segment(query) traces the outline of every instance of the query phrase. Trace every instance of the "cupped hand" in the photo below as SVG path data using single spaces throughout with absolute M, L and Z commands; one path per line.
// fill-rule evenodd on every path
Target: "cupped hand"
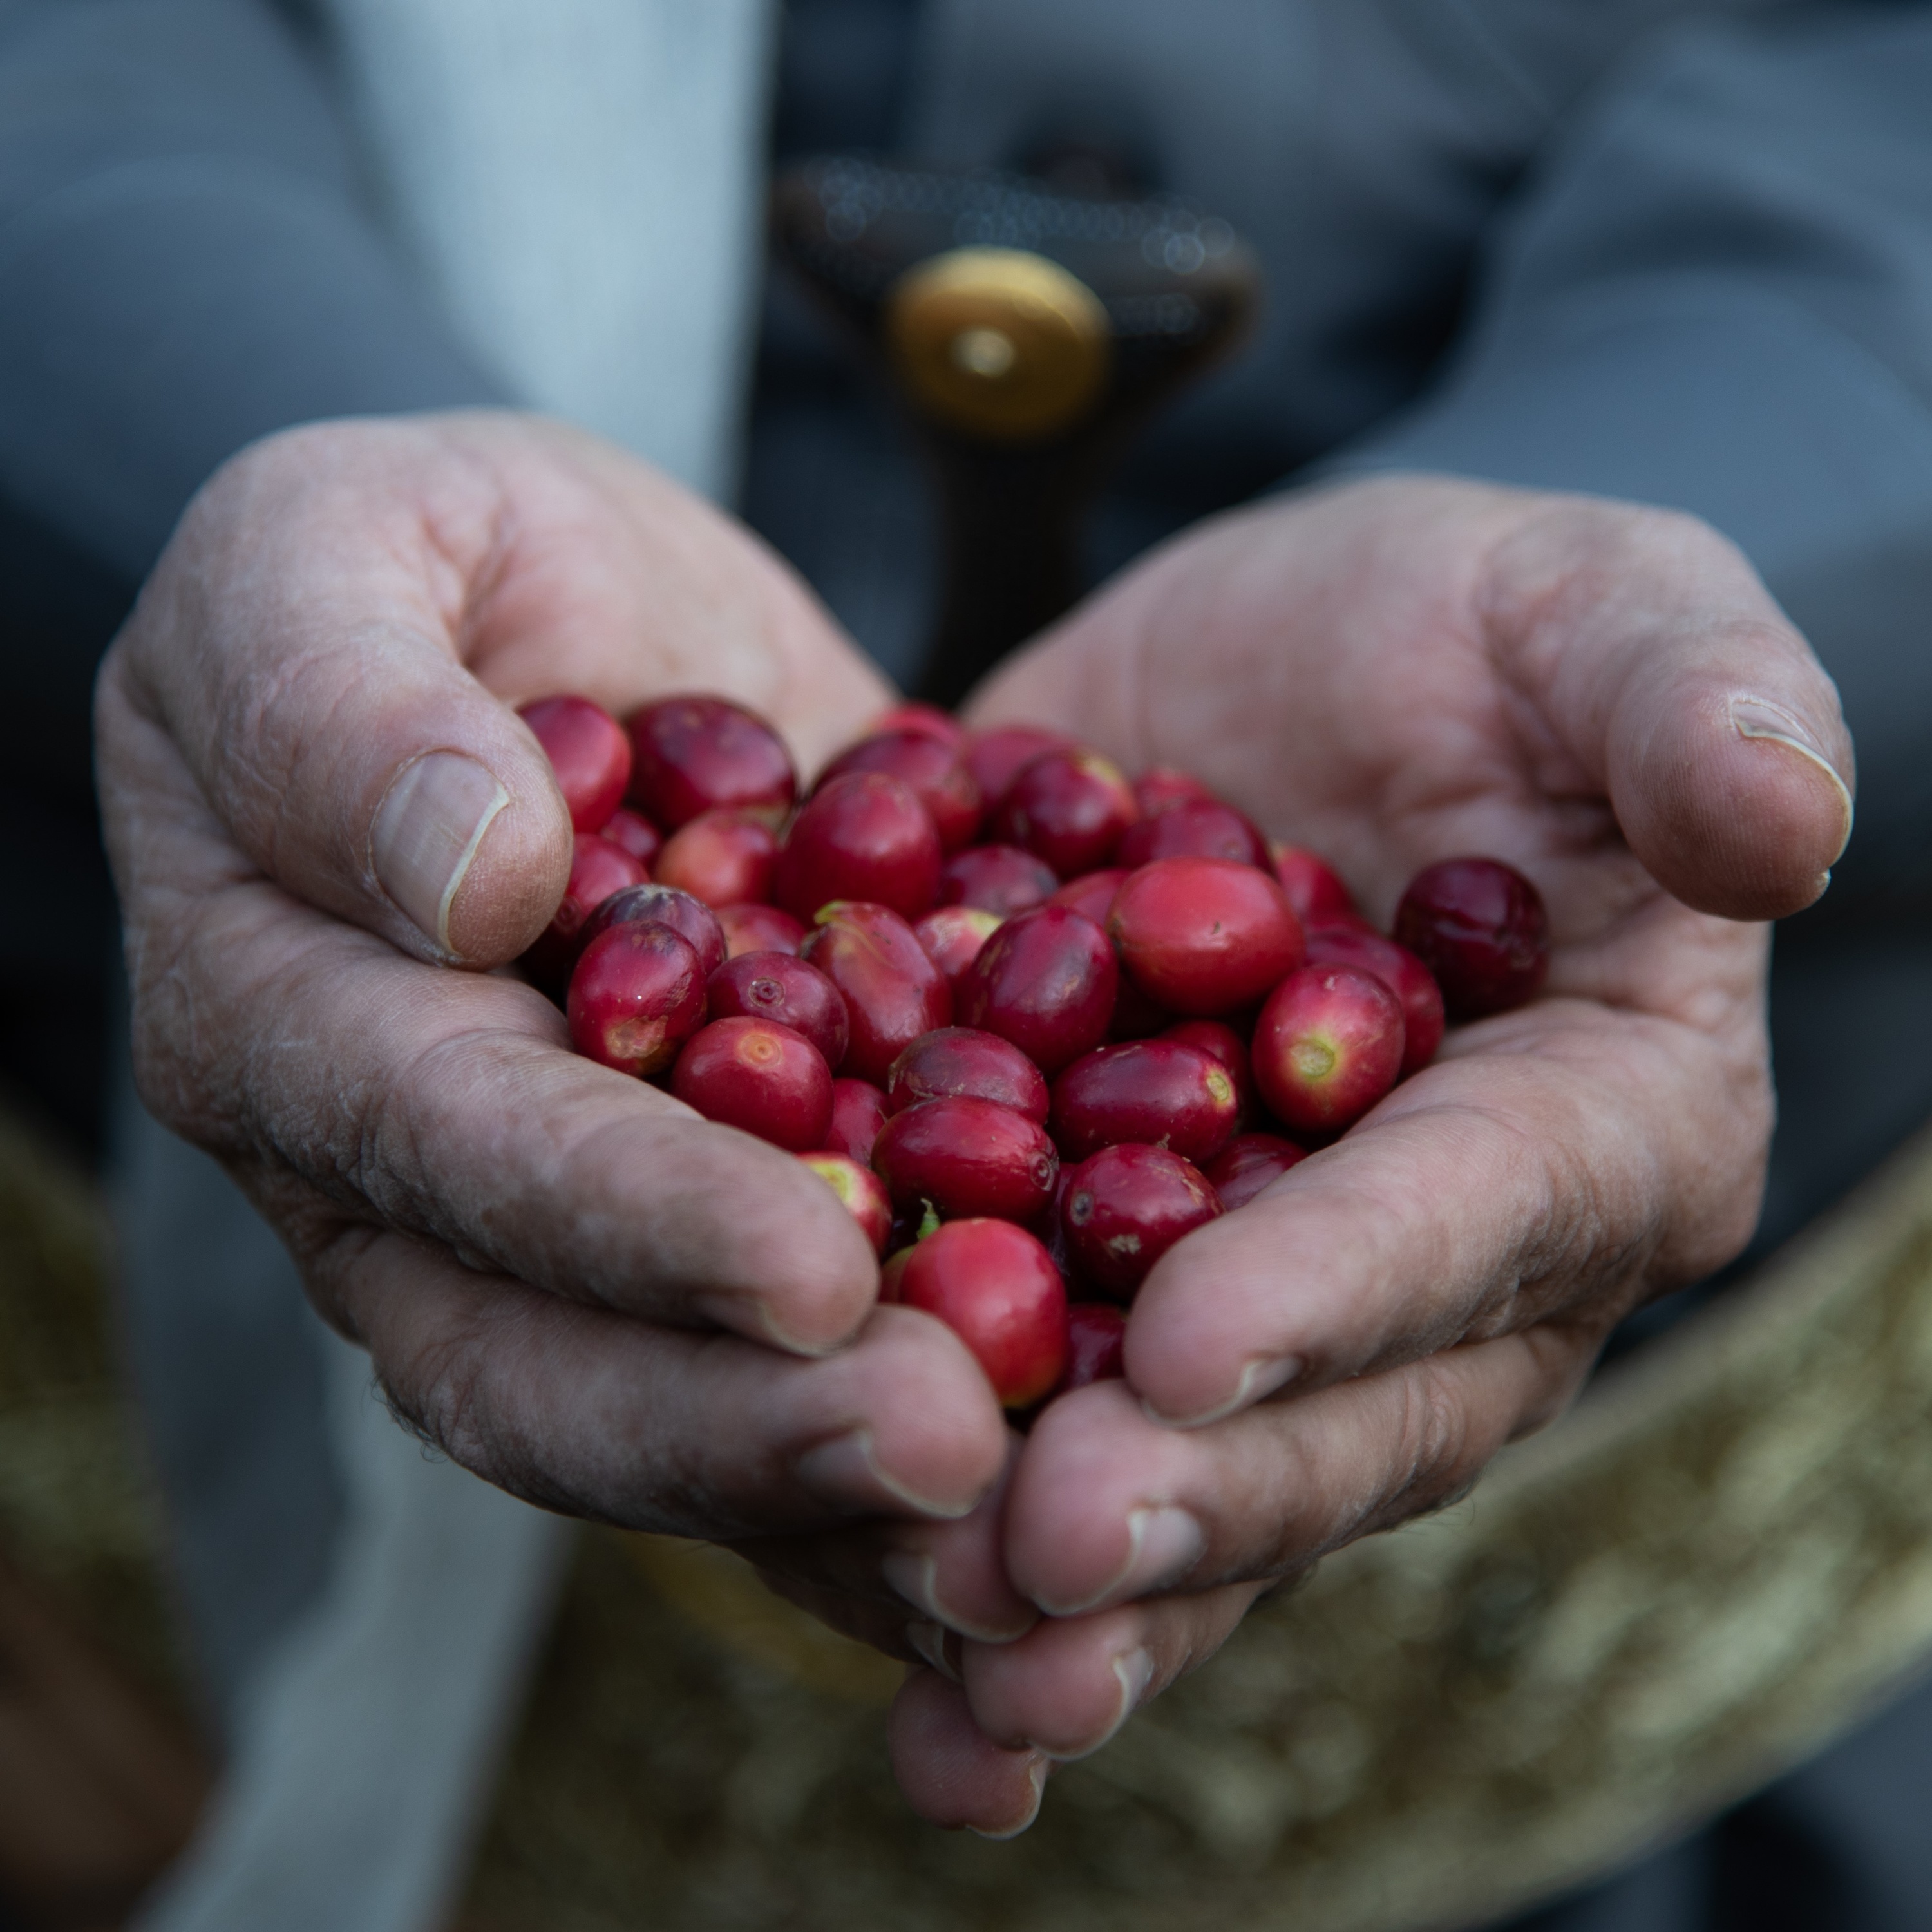
M 536 1502 L 631 1526 L 716 1537 L 888 1517 L 917 1525 L 964 1517 L 999 1478 L 1007 1438 L 992 1396 L 964 1347 L 935 1321 L 875 1304 L 876 1270 L 866 1244 L 830 1190 L 790 1156 L 699 1118 L 666 1094 L 571 1054 L 561 1015 L 501 965 L 536 937 L 562 892 L 571 826 L 541 750 L 509 706 L 558 689 L 583 692 L 622 713 L 655 694 L 701 688 L 737 697 L 778 723 L 806 770 L 858 730 L 889 695 L 786 568 L 728 519 L 623 453 L 551 424 L 481 414 L 328 425 L 274 438 L 231 462 L 193 504 L 105 664 L 98 692 L 98 765 L 107 836 L 124 907 L 140 1090 L 164 1122 L 220 1156 L 283 1235 L 325 1316 L 368 1347 L 390 1400 L 460 1462 Z
M 1030 1820 L 1051 1762 L 1095 1748 L 1136 1705 L 1213 1653 L 1262 1590 L 1354 1538 L 1426 1510 L 1466 1488 L 1498 1448 L 1564 1408 L 1616 1322 L 1642 1301 L 1707 1274 L 1738 1252 L 1756 1221 L 1773 1111 L 1764 1020 L 1767 926 L 1818 896 L 1851 828 L 1851 748 L 1829 680 L 1736 551 L 1694 520 L 1628 506 L 1412 477 L 1334 488 L 1230 515 L 1179 538 L 1105 590 L 994 678 L 973 706 L 974 720 L 1055 724 L 1134 767 L 1188 767 L 1280 836 L 1329 856 L 1384 928 L 1407 879 L 1436 859 L 1486 854 L 1518 865 L 1543 890 L 1555 942 L 1547 988 L 1530 1006 L 1451 1031 L 1435 1064 L 1397 1089 L 1349 1134 L 1168 1252 L 1139 1291 L 1126 1340 L 1127 1381 L 1079 1391 L 1044 1414 L 1010 1475 L 1000 1542 L 1010 1583 L 1046 1618 L 1017 1642 L 961 1642 L 908 1684 L 894 1718 L 895 1763 L 913 1800 L 932 1817 L 1008 1831 Z

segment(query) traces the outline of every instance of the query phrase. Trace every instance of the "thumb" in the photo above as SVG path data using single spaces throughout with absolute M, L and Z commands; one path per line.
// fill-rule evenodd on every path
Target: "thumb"
M 115 650 L 122 689 L 173 741 L 228 836 L 248 860 L 296 897 L 376 932 L 415 956 L 486 968 L 517 956 L 541 932 L 562 895 L 570 865 L 571 822 L 545 758 L 526 728 L 459 662 L 458 638 L 490 564 L 503 508 L 490 476 L 410 427 L 356 423 L 294 432 L 254 447 L 219 472 L 190 507 Z
M 1625 840 L 1654 879 L 1694 909 L 1738 920 L 1774 920 L 1799 910 L 1822 894 L 1852 829 L 1852 747 L 1833 682 L 1739 553 L 1708 527 L 1688 516 L 1574 500 L 1542 517 L 1502 544 L 1491 557 L 1487 615 L 1516 682 L 1530 691 L 1567 749 L 1607 795 Z

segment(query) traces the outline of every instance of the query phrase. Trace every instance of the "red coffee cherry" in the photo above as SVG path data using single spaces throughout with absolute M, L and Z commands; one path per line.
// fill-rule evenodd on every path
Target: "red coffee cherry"
M 988 1100 L 959 1096 L 924 1101 L 890 1118 L 874 1147 L 872 1166 L 885 1181 L 895 1207 L 904 1213 L 929 1202 L 944 1219 L 989 1216 L 1021 1222 L 1033 1220 L 1052 1201 L 1059 1160 L 1044 1129 L 1020 1113 Z
M 1246 1041 L 1232 1027 L 1216 1020 L 1186 1020 L 1165 1028 L 1160 1037 L 1193 1047 L 1216 1060 L 1229 1076 L 1236 1090 L 1238 1126 L 1243 1125 L 1254 1114 L 1257 1102 Z
M 983 944 L 1002 922 L 1002 916 L 976 907 L 960 904 L 941 906 L 926 915 L 913 926 L 918 941 L 950 986 L 956 1006 L 963 998 L 965 978 Z
M 1237 1131 L 1238 1101 L 1234 1081 L 1219 1063 L 1196 1048 L 1162 1039 L 1103 1046 L 1067 1066 L 1053 1082 L 1049 1126 L 1064 1157 L 1077 1162 L 1109 1145 L 1136 1143 L 1168 1148 L 1198 1166 L 1213 1159 Z
M 908 920 L 916 919 L 934 904 L 942 860 L 938 835 L 930 815 L 906 786 L 883 772 L 856 772 L 828 780 L 796 817 L 778 860 L 772 888 L 776 902 L 802 920 L 811 920 L 822 907 L 840 899 L 885 905 Z
M 1054 1392 L 1056 1395 L 1105 1380 L 1124 1378 L 1124 1352 L 1126 1318 L 1120 1310 L 1103 1303 L 1076 1302 L 1068 1308 L 1068 1360 Z
M 1083 749 L 1069 748 L 1044 753 L 1025 766 L 1012 780 L 993 812 L 991 828 L 994 837 L 1036 854 L 1064 879 L 1109 865 L 1123 834 L 1138 818 L 1138 808 L 1124 774 L 1108 760 Z
M 1536 886 L 1516 868 L 1490 858 L 1464 858 L 1443 861 L 1425 868 L 1412 881 L 1397 909 L 1394 937 L 1419 957 L 1438 982 L 1450 1018 L 1467 1021 L 1521 1006 L 1540 990 L 1548 969 L 1549 932 L 1546 909 Z
M 519 708 L 519 714 L 546 753 L 577 832 L 594 832 L 603 828 L 621 802 L 632 773 L 632 748 L 622 725 L 602 707 L 581 696 L 562 694 L 532 701 Z
M 1154 1001 L 1174 1013 L 1190 1017 L 1216 1017 L 1252 1004 L 1302 962 L 1304 935 L 1281 889 L 1272 876 L 1250 865 L 1214 858 L 1178 857 L 1154 861 L 1132 874 L 1116 895 L 1108 924 L 1126 970 Z
M 1195 802 L 1221 802 L 1209 787 L 1192 775 L 1174 767 L 1153 766 L 1132 782 L 1135 799 L 1144 817 L 1151 817 L 1178 804 Z
M 970 1219 L 950 1222 L 909 1250 L 898 1279 L 898 1300 L 937 1316 L 957 1333 L 979 1362 L 1003 1406 L 1027 1408 L 1048 1394 L 1060 1379 L 1068 1354 L 1068 1312 L 1064 1284 L 1044 1246 L 1024 1229 L 998 1220 Z
M 651 882 L 628 886 L 604 899 L 585 923 L 580 943 L 586 946 L 606 931 L 620 924 L 660 923 L 680 933 L 694 949 L 706 979 L 725 962 L 727 951 L 722 928 L 712 910 L 692 895 L 674 887 Z
M 991 1100 L 1042 1125 L 1048 1117 L 1049 1094 L 1046 1082 L 1037 1068 L 1019 1049 L 992 1034 L 956 1025 L 937 1030 L 912 1042 L 895 1061 L 886 1084 L 886 1105 L 892 1114 L 934 1099 L 965 1096 Z
M 1192 856 L 1217 858 L 1266 868 L 1269 858 L 1265 840 L 1244 814 L 1215 800 L 1178 800 L 1129 829 L 1119 842 L 1114 863 L 1130 871 L 1160 859 Z
M 632 800 L 659 826 L 674 830 L 705 810 L 728 806 L 764 808 L 774 818 L 782 816 L 796 796 L 796 778 L 786 747 L 770 727 L 753 713 L 721 698 L 694 695 L 668 698 L 641 708 L 628 721 L 634 756 L 630 790 Z
M 1324 860 L 1304 848 L 1276 842 L 1270 848 L 1273 868 L 1299 920 L 1306 926 L 1359 916 L 1346 884 Z
M 704 1026 L 706 1014 L 704 980 L 697 953 L 680 935 L 664 926 L 617 926 L 604 933 L 584 949 L 570 980 L 566 1010 L 572 1042 L 577 1052 L 619 1071 L 646 1077 L 670 1065 L 686 1041 Z
M 740 1129 L 790 1151 L 803 1152 L 823 1149 L 832 1120 L 832 1076 L 823 1057 L 805 1036 L 788 1027 L 762 1019 L 739 1016 L 713 1022 L 692 1036 L 678 1058 L 672 1079 L 672 1092 L 706 1119 Z
M 655 881 L 686 890 L 713 908 L 739 902 L 764 901 L 769 895 L 778 850 L 777 836 L 762 817 L 740 808 L 721 808 L 703 812 L 681 826 L 663 845 L 652 872 Z
M 1159 1259 L 1182 1237 L 1221 1215 L 1223 1207 L 1213 1186 L 1190 1162 L 1165 1148 L 1126 1143 L 1107 1148 L 1082 1161 L 1072 1170 L 1061 1193 L 1060 1214 L 1070 1251 L 1084 1278 L 1106 1292 L 1129 1298 Z
M 856 1222 L 878 1256 L 884 1253 L 892 1219 L 890 1201 L 883 1183 L 870 1168 L 842 1154 L 826 1150 L 800 1153 L 796 1156 L 824 1180 Z
M 941 906 L 963 905 L 991 911 L 1004 919 L 1047 902 L 1058 887 L 1058 877 L 1043 861 L 1013 845 L 992 844 L 971 848 L 948 860 L 942 868 L 938 898 Z
M 884 1092 L 868 1082 L 847 1078 L 834 1079 L 832 1122 L 826 1139 L 828 1149 L 843 1154 L 869 1168 L 874 1147 L 888 1117 Z
M 1312 1133 L 1338 1133 L 1358 1119 L 1392 1088 L 1400 1075 L 1405 1040 L 1400 1002 L 1380 979 L 1357 968 L 1310 965 L 1285 979 L 1264 1004 L 1250 1046 L 1255 1082 L 1270 1110 L 1290 1128 Z
M 950 1023 L 953 1017 L 951 990 L 905 922 L 888 907 L 847 901 L 825 907 L 800 956 L 824 972 L 845 999 L 851 1034 L 843 1070 L 882 1088 L 897 1055 L 920 1036 Z
M 1051 896 L 1046 903 L 1066 907 L 1091 920 L 1104 930 L 1115 892 L 1130 874 L 1125 868 L 1109 867 L 1086 873 L 1066 884 Z
M 773 951 L 797 955 L 807 931 L 800 921 L 774 906 L 752 903 L 740 903 L 717 907 L 716 915 L 726 942 L 728 957 L 735 958 L 750 951 Z
M 1406 1076 L 1429 1064 L 1439 1046 L 1445 1028 L 1443 996 L 1428 969 L 1413 952 L 1368 928 L 1349 924 L 1316 926 L 1306 931 L 1307 963 L 1310 964 L 1346 964 L 1370 972 L 1383 980 L 1403 1005 L 1406 1046 L 1401 1072 Z
M 1031 727 L 1007 726 L 969 734 L 966 747 L 967 762 L 988 808 L 998 804 L 1018 772 L 1034 758 L 1047 752 L 1065 747 L 1071 742 L 1064 734 Z
M 1225 1210 L 1231 1212 L 1258 1195 L 1275 1179 L 1306 1157 L 1306 1150 L 1278 1136 L 1262 1132 L 1240 1134 L 1204 1168 L 1205 1176 L 1216 1190 Z
M 564 896 L 549 926 L 522 957 L 521 964 L 533 982 L 549 992 L 560 993 L 582 949 L 592 935 L 587 928 L 595 911 L 613 896 L 645 880 L 645 868 L 628 854 L 597 833 L 579 832 L 574 836 L 572 866 Z
M 613 812 L 602 828 L 602 836 L 631 854 L 647 870 L 662 847 L 662 837 L 650 820 L 630 808 L 621 806 Z
M 844 998 L 826 976 L 805 960 L 776 951 L 742 955 L 726 962 L 712 975 L 706 986 L 708 1009 L 712 1019 L 743 1016 L 767 1019 L 790 1028 L 809 1040 L 835 1072 L 846 1055 L 850 1026 Z
M 820 790 L 831 779 L 854 772 L 878 772 L 898 779 L 910 790 L 931 815 L 945 854 L 955 853 L 971 844 L 983 815 L 983 801 L 959 746 L 949 743 L 924 728 L 915 728 L 874 732 L 839 754 L 820 776 Z
M 969 736 L 965 727 L 951 714 L 928 704 L 916 700 L 905 702 L 890 710 L 873 722 L 871 729 L 874 734 L 904 730 L 921 730 L 964 752 Z
M 1012 1043 L 1049 1076 L 1100 1042 L 1112 1013 L 1120 976 L 1112 946 L 1094 922 L 1065 908 L 1043 906 L 1010 919 L 987 941 L 970 970 L 968 992 L 959 1016 L 964 1023 L 995 1034 Z

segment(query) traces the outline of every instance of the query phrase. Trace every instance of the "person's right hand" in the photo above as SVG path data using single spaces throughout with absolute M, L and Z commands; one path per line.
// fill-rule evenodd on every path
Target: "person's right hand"
M 622 452 L 550 424 L 484 413 L 304 429 L 262 443 L 227 465 L 193 504 L 104 666 L 97 696 L 98 765 L 108 842 L 124 907 L 140 1090 L 163 1122 L 220 1158 L 288 1243 L 325 1317 L 366 1347 L 394 1406 L 460 1463 L 544 1505 L 643 1528 L 732 1538 L 880 1516 L 917 1522 L 962 1516 L 996 1480 L 1008 1438 L 985 1378 L 951 1332 L 913 1310 L 874 1307 L 877 1271 L 864 1240 L 830 1190 L 791 1156 L 701 1120 L 664 1093 L 573 1055 L 555 1007 L 500 966 L 536 937 L 563 890 L 571 826 L 542 751 L 508 706 L 557 689 L 582 692 L 621 713 L 658 693 L 700 688 L 736 697 L 779 724 L 808 772 L 890 695 L 785 568 L 724 517 Z

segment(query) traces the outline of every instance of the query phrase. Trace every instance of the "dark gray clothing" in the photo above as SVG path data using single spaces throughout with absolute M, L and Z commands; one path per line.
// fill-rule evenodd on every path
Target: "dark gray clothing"
M 1154 185 L 1195 195 L 1256 242 L 1273 290 L 1268 322 L 1252 350 L 1148 436 L 1106 502 L 1094 535 L 1096 572 L 1203 512 L 1293 476 L 1407 466 L 1650 500 L 1696 510 L 1743 546 L 1839 678 L 1861 754 L 1860 829 L 1826 904 L 1780 934 L 1773 1011 L 1784 1108 L 1765 1237 L 1789 1232 L 1932 1112 L 1932 1059 L 1915 1024 L 1880 1067 L 1820 1043 L 1817 1013 L 1921 1014 L 1932 991 L 1932 769 L 1914 754 L 1932 727 L 1932 664 L 1919 635 L 1932 581 L 1932 8 L 1920 4 L 1694 6 L 1659 0 L 980 1 L 920 10 L 892 0 L 800 0 L 792 10 L 777 127 L 798 146 L 876 141 L 951 160 L 1010 164 L 1058 125 L 1108 131 L 1142 158 Z M 0 0 L 0 508 L 58 542 L 70 577 L 128 585 L 148 566 L 191 490 L 224 455 L 260 434 L 312 417 L 492 398 L 366 212 L 319 46 L 259 0 Z M 1932 1923 L 1932 1840 L 1868 1795 L 1932 1772 L 1932 1703 L 1914 1698 L 1700 1841 L 1535 1922 L 1541 1931 L 1785 1924 L 1868 1932 Z M 781 292 L 768 309 L 744 507 L 890 667 L 910 662 L 923 619 L 930 544 L 910 463 L 863 387 Z M 229 1682 L 283 1624 L 312 1552 L 298 1540 L 274 1574 L 231 1568 L 200 1634 Z M 220 1544 L 219 1497 L 195 1473 L 219 1456 L 158 1338 L 149 1352 L 160 1454 L 184 1509 Z M 10 694 L 34 676 L 10 616 L 0 674 Z M 289 1477 L 326 1490 L 296 1442 Z

